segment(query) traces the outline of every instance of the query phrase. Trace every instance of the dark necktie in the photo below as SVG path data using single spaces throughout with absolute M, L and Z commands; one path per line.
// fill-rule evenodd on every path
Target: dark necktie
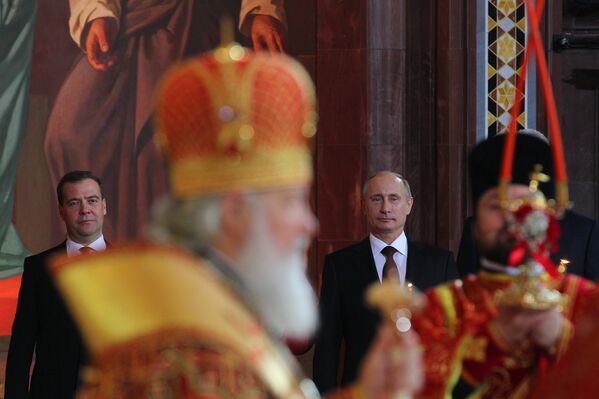
M 96 251 L 92 248 L 87 246 L 84 246 L 79 249 L 79 252 L 83 254 L 87 254 L 95 252 Z
M 395 281 L 400 282 L 400 277 L 398 269 L 393 257 L 397 250 L 391 246 L 387 246 L 380 252 L 385 256 L 386 260 L 383 267 L 383 279 L 387 279 L 391 278 L 397 280 Z

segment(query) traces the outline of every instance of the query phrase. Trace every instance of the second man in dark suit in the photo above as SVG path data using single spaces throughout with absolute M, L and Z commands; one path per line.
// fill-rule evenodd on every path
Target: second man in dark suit
M 5 399 L 46 398 L 57 398 L 66 399 L 74 397 L 78 381 L 79 369 L 84 357 L 80 336 L 46 268 L 48 259 L 63 252 L 70 256 L 86 252 L 103 250 L 107 247 L 102 232 L 103 221 L 106 213 L 106 203 L 102 193 L 100 180 L 89 171 L 75 171 L 66 174 L 59 183 L 57 189 L 60 215 L 66 225 L 67 239 L 55 247 L 25 259 L 15 318 L 13 323 L 6 368 Z M 30 368 L 35 350 L 35 362 L 30 380 Z
M 458 277 L 457 269 L 451 252 L 421 243 L 408 241 L 403 227 L 414 203 L 408 182 L 400 175 L 389 171 L 382 171 L 367 180 L 363 187 L 362 200 L 363 209 L 371 234 L 361 242 L 327 255 L 325 259 L 320 298 L 321 327 L 316 343 L 313 368 L 314 380 L 321 392 L 325 392 L 337 386 L 337 379 L 342 341 L 345 345 L 341 385 L 350 383 L 356 379 L 359 364 L 367 351 L 377 329 L 380 319 L 377 313 L 366 306 L 364 299 L 365 291 L 369 285 L 384 278 L 388 274 L 395 275 L 403 285 L 409 282 L 422 290 Z

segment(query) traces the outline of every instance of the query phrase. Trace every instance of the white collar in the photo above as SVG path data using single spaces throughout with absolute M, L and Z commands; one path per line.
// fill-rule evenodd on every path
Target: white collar
M 370 242 L 373 252 L 380 253 L 385 247 L 390 246 L 394 248 L 400 253 L 405 256 L 407 256 L 407 238 L 404 231 L 402 231 L 401 235 L 396 238 L 391 244 L 388 244 L 378 238 L 371 233 L 369 237 Z
M 86 246 L 91 248 L 97 251 L 102 251 L 106 249 L 106 243 L 104 239 L 103 234 L 101 234 L 100 237 L 93 242 L 88 245 L 84 245 L 76 242 L 67 237 L 66 244 L 67 254 L 68 256 L 79 255 L 80 253 L 80 248 Z

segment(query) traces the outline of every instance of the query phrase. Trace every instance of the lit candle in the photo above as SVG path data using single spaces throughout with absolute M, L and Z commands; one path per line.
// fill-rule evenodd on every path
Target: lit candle
M 568 265 L 570 262 L 569 260 L 565 259 L 560 259 L 559 265 L 558 268 L 558 272 L 563 274 L 564 273 L 566 272 Z

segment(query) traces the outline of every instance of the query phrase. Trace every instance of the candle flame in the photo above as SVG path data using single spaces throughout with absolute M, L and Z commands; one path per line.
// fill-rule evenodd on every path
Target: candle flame
M 558 270 L 559 273 L 565 273 L 570 262 L 569 260 L 565 259 L 560 259 Z

